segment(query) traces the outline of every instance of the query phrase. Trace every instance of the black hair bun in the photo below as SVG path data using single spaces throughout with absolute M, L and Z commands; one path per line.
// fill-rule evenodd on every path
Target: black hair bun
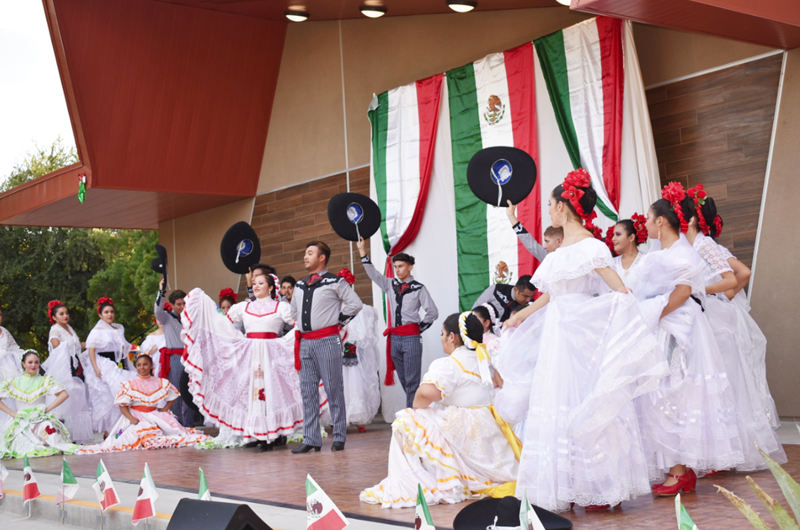
M 483 341 L 483 326 L 477 316 L 473 314 L 469 314 L 466 319 L 465 323 L 466 331 L 467 336 L 471 339 L 480 343 L 484 342 Z

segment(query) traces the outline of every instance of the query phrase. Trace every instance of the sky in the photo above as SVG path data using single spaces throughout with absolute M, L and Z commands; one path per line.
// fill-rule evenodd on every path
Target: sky
M 60 135 L 67 149 L 75 144 L 69 117 L 41 0 L 0 0 L 0 183 L 8 176 L 16 163 L 20 163 L 36 146 L 49 147 Z

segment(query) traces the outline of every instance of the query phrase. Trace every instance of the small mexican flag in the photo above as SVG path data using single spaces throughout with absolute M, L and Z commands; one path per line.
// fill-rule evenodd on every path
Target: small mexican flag
M 65 458 L 63 460 L 61 475 L 61 485 L 56 496 L 56 504 L 59 505 L 74 498 L 74 497 L 77 492 L 79 487 L 77 481 L 68 464 Z
M 435 530 L 423 492 L 420 484 L 418 484 L 418 492 L 415 517 L 415 524 L 414 526 L 415 530 Z
M 3 487 L 4 480 L 8 477 L 9 473 L 7 470 L 4 465 L 0 464 L 0 498 L 3 498 L 4 494 Z
M 307 500 L 307 530 L 341 530 L 350 524 L 333 502 L 313 479 L 307 474 L 306 486 Z
M 202 501 L 212 501 L 211 497 L 203 470 L 200 467 L 199 471 L 200 481 L 198 499 Z
M 677 521 L 679 530 L 698 530 L 696 525 L 691 518 L 685 508 L 681 503 L 680 498 L 680 494 L 678 494 L 675 499 L 675 505 Z
M 41 494 L 39 490 L 37 481 L 32 471 L 27 457 L 24 457 L 24 467 L 23 476 L 24 480 L 23 491 L 23 503 L 26 503 L 40 496 Z
M 97 468 L 97 480 L 92 486 L 97 495 L 99 503 L 103 512 L 112 506 L 119 504 L 119 498 L 115 490 L 113 483 L 109 474 L 101 458 Z
M 543 525 L 531 505 L 527 497 L 527 491 L 525 490 L 524 498 L 521 503 L 520 512 L 520 525 L 523 530 L 545 530 Z
M 147 463 L 146 462 L 137 498 L 134 508 L 132 519 L 132 523 L 135 527 L 139 521 L 155 516 L 156 513 L 154 504 L 158 497 L 158 493 L 156 489 Z

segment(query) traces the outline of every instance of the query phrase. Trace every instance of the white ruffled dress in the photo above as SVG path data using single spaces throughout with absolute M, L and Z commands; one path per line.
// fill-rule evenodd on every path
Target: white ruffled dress
M 55 323 L 50 330 L 48 340 L 49 356 L 41 365 L 47 375 L 52 376 L 56 381 L 60 381 L 69 394 L 69 398 L 54 411 L 55 416 L 61 418 L 65 426 L 69 430 L 73 441 L 84 443 L 93 442 L 92 417 L 92 412 L 88 397 L 88 390 L 85 381 L 78 377 L 72 375 L 74 365 L 77 373 L 85 373 L 86 366 L 81 363 L 81 347 L 80 340 L 72 327 L 68 324 L 67 329 Z M 60 342 L 58 347 L 54 348 L 51 340 L 56 339 Z
M 667 366 L 657 346 L 655 337 L 646 325 L 634 295 L 612 292 L 595 269 L 612 266 L 613 260 L 605 244 L 591 237 L 549 253 L 531 279 L 540 291 L 551 296 L 545 310 L 530 315 L 514 332 L 504 333 L 498 370 L 504 381 L 503 389 L 497 393 L 496 404 L 506 420 L 516 423 L 527 417 L 516 492 L 518 497 L 526 492 L 531 503 L 553 511 L 568 511 L 571 501 L 581 506 L 613 504 L 650 492 L 644 451 L 634 401 L 638 397 L 658 388 L 658 381 L 667 374 Z
M 23 351 L 17 344 L 11 333 L 5 328 L 0 325 L 0 377 L 3 381 L 12 379 L 23 374 L 22 363 L 22 357 Z M 0 424 L 4 424 L 8 421 L 9 417 L 6 413 L 0 411 Z M 6 405 L 13 410 L 15 406 L 14 402 L 10 402 Z
M 182 333 L 188 354 L 183 363 L 190 378 L 190 389 L 194 401 L 209 424 L 220 426 L 220 435 L 204 447 L 210 448 L 236 446 L 256 440 L 273 441 L 303 428 L 303 406 L 298 373 L 294 365 L 294 333 L 281 338 L 248 338 L 235 329 L 233 322 L 243 322 L 248 333 L 269 333 L 277 335 L 285 323 L 293 324 L 289 303 L 270 300 L 240 302 L 231 307 L 227 315 L 201 289 L 195 288 L 185 297 L 186 307 L 181 316 L 183 325 Z M 323 392 L 320 397 L 321 411 L 327 409 L 327 399 Z
M 433 361 L 421 384 L 433 384 L 441 391 L 443 398 L 424 409 L 407 408 L 398 412 L 392 426 L 392 435 L 389 452 L 388 476 L 377 485 L 361 492 L 360 501 L 379 505 L 383 508 L 415 507 L 419 483 L 422 488 L 428 505 L 443 503 L 452 504 L 486 496 L 501 497 L 514 494 L 516 477 L 518 472 L 519 442 L 508 425 L 502 421 L 492 406 L 493 388 L 481 382 L 476 352 L 461 346 L 446 357 Z
M 768 468 L 754 443 L 778 463 L 787 463 L 787 457 L 774 429 L 773 421 L 777 419 L 766 398 L 770 396 L 765 377 L 765 341 L 761 343 L 758 339 L 763 336 L 759 330 L 755 342 L 751 337 L 751 324 L 746 320 L 752 320 L 747 312 L 741 314 L 741 303 L 729 300 L 724 293 L 704 296 L 705 311 L 721 353 L 727 375 L 735 397 L 739 432 L 742 442 L 744 462 L 736 466 L 737 471 L 754 471 Z M 700 233 L 696 237 L 693 245 L 704 261 L 704 276 L 706 287 L 722 280 L 722 272 L 732 272 L 725 256 L 712 239 Z M 764 346 L 763 350 L 755 350 L 757 345 Z
M 140 345 L 140 351 L 151 356 L 153 363 L 153 374 L 160 374 L 160 358 L 161 360 L 160 350 L 166 347 L 166 339 L 164 333 L 150 333 Z M 149 352 L 155 347 L 154 353 Z
M 726 373 L 724 361 L 708 321 L 699 304 L 692 298 L 663 318 L 659 318 L 673 290 L 680 285 L 688 285 L 698 300 L 705 298 L 704 261 L 683 234 L 670 248 L 662 250 L 658 240 L 631 273 L 629 285 L 640 300 L 643 312 L 656 331 L 664 356 L 670 367 L 670 375 L 660 381 L 659 389 L 637 400 L 641 428 L 648 456 L 648 468 L 653 480 L 663 479 L 663 474 L 675 465 L 683 464 L 700 473 L 733 468 L 743 462 L 742 445 L 737 421 L 735 397 Z
M 122 370 L 117 364 L 126 358 L 131 346 L 124 337 L 124 327 L 119 324 L 110 325 L 101 319 L 91 331 L 86 340 L 86 348 L 81 355 L 81 362 L 84 368 L 85 382 L 89 390 L 89 397 L 92 408 L 92 427 L 95 432 L 101 432 L 110 431 L 121 415 L 115 404 L 115 399 L 122 383 L 137 377 L 136 371 Z M 95 348 L 95 358 L 102 377 L 98 378 L 90 361 L 88 352 L 89 348 Z M 102 352 L 113 352 L 115 356 L 115 362 L 99 355 Z

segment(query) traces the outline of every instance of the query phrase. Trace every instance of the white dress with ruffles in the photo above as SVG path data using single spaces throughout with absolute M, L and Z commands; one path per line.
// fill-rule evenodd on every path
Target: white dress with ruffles
M 551 296 L 546 309 L 530 316 L 514 331 L 503 337 L 500 362 L 497 367 L 504 381 L 503 389 L 497 393 L 496 404 L 506 420 L 516 422 L 526 418 L 522 454 L 516 492 L 519 497 L 526 491 L 531 503 L 555 511 L 568 511 L 571 501 L 581 506 L 613 504 L 650 492 L 646 463 L 634 401 L 639 396 L 658 388 L 658 382 L 667 372 L 667 364 L 660 356 L 655 337 L 646 325 L 635 296 L 611 291 L 595 269 L 613 266 L 613 260 L 605 244 L 593 238 L 587 238 L 547 255 L 532 279 L 538 290 Z
M 66 329 L 58 324 L 54 324 L 50 330 L 48 340 L 49 356 L 41 365 L 47 375 L 52 376 L 56 381 L 60 381 L 69 394 L 69 399 L 54 410 L 54 414 L 61 419 L 71 435 L 73 441 L 85 443 L 93 441 L 92 418 L 92 412 L 88 397 L 88 390 L 85 381 L 78 377 L 72 375 L 72 365 L 83 368 L 77 373 L 85 373 L 86 366 L 81 363 L 81 347 L 80 340 L 72 327 L 68 324 Z M 54 348 L 51 341 L 55 338 L 59 341 L 59 346 Z
M 95 432 L 101 432 L 110 431 L 121 415 L 114 403 L 122 383 L 137 377 L 136 372 L 120 369 L 117 364 L 126 358 L 131 346 L 124 337 L 124 327 L 119 324 L 110 325 L 101 319 L 91 331 L 86 340 L 86 348 L 81 355 L 81 362 L 84 368 L 85 377 L 92 409 L 92 427 Z M 98 378 L 90 361 L 88 352 L 89 348 L 94 348 L 96 362 L 102 377 Z M 115 356 L 115 362 L 99 355 L 102 352 L 113 352 Z
M 670 367 L 670 375 L 661 380 L 658 390 L 640 398 L 637 403 L 644 442 L 648 455 L 648 466 L 652 480 L 663 479 L 663 473 L 676 465 L 685 465 L 700 473 L 733 468 L 743 462 L 742 447 L 736 415 L 735 397 L 725 370 L 725 365 L 710 325 L 699 304 L 691 298 L 665 317 L 658 319 L 671 293 L 679 285 L 689 285 L 693 296 L 702 301 L 705 296 L 704 261 L 683 234 L 670 248 L 662 250 L 658 241 L 632 272 L 629 286 L 640 300 L 643 312 L 654 325 L 664 356 Z
M 294 333 L 282 338 L 248 338 L 235 329 L 233 322 L 243 322 L 247 333 L 266 333 L 279 334 L 284 323 L 293 324 L 289 303 L 269 299 L 252 302 L 248 301 L 238 303 L 231 307 L 227 315 L 199 288 L 195 288 L 185 297 L 186 307 L 181 316 L 183 325 L 182 333 L 188 354 L 183 363 L 190 378 L 190 389 L 195 403 L 209 424 L 220 426 L 220 434 L 208 447 L 225 447 L 258 440 L 271 442 L 281 436 L 287 436 L 303 428 L 303 406 L 298 373 L 294 365 Z M 322 395 L 321 408 L 327 408 L 327 399 Z
M 23 374 L 22 363 L 22 357 L 23 351 L 18 345 L 10 332 L 5 328 L 0 325 L 0 377 L 3 381 L 12 379 Z M 0 424 L 4 424 L 8 421 L 9 417 L 6 413 L 0 411 Z M 15 404 L 10 402 L 6 404 L 13 410 Z
M 385 508 L 415 507 L 419 484 L 422 488 L 427 504 L 452 504 L 486 496 L 499 497 L 513 495 L 518 471 L 519 443 L 508 425 L 500 419 L 492 407 L 493 387 L 481 381 L 476 352 L 461 346 L 445 357 L 432 362 L 421 383 L 434 385 L 442 392 L 442 399 L 423 409 L 406 408 L 398 412 L 392 426 L 387 477 L 377 485 L 361 492 L 360 501 L 379 505 Z
M 766 378 L 761 379 L 766 367 L 755 367 L 756 362 L 765 363 L 765 350 L 756 352 L 756 342 L 751 339 L 751 327 L 741 313 L 741 305 L 728 299 L 724 293 L 704 296 L 705 314 L 710 324 L 723 359 L 726 372 L 736 400 L 737 417 L 743 452 L 744 462 L 736 466 L 736 471 L 752 471 L 766 469 L 767 465 L 755 445 L 779 463 L 787 463 L 787 457 L 772 424 L 777 415 L 767 406 L 763 388 L 769 396 Z M 732 272 L 726 257 L 714 240 L 700 233 L 696 237 L 693 245 L 704 261 L 704 276 L 706 287 L 721 281 L 723 272 Z

